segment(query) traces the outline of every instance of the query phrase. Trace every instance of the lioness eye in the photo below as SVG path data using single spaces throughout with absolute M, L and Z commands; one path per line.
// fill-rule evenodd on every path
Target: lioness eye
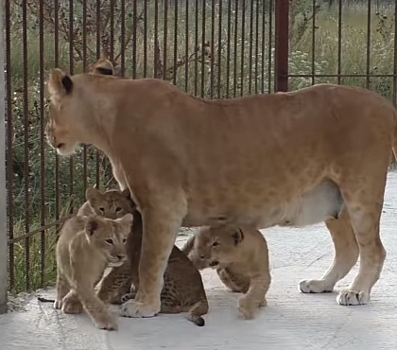
M 106 210 L 102 207 L 101 207 L 98 209 L 102 212 L 104 212 Z
M 106 242 L 107 243 L 111 245 L 113 244 L 113 240 L 111 239 L 107 239 L 105 240 Z
M 214 243 L 213 241 L 213 247 L 215 247 L 219 245 L 219 243 L 215 241 Z
M 118 212 L 122 210 L 122 208 L 121 207 L 117 207 L 116 210 L 116 212 Z

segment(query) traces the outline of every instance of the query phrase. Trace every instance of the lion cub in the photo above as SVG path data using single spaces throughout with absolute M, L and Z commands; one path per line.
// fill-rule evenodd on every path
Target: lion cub
M 109 312 L 105 303 L 95 295 L 94 287 L 101 279 L 107 266 L 114 267 L 121 266 L 127 259 L 125 244 L 131 228 L 133 217 L 130 213 L 120 218 L 115 220 L 92 216 L 76 216 L 66 221 L 61 230 L 58 242 L 56 247 L 57 279 L 56 285 L 57 295 L 54 307 L 68 313 L 80 313 L 83 307 L 97 327 L 102 329 L 113 330 L 117 329 L 117 324 Z
M 86 201 L 80 208 L 77 214 L 79 216 L 89 216 L 96 215 L 111 219 L 116 219 L 121 217 L 128 213 L 132 213 L 133 207 L 130 198 L 129 190 L 120 191 L 112 189 L 113 190 L 108 190 L 102 193 L 97 189 L 93 187 L 87 189 L 85 195 Z
M 143 229 L 142 224 L 142 217 L 131 198 L 128 189 L 123 191 L 109 190 L 102 193 L 94 188 L 87 188 L 86 195 L 87 200 L 79 210 L 78 215 L 102 215 L 106 217 L 116 218 L 127 212 L 133 214 L 133 227 L 126 244 L 128 259 L 121 266 L 115 267 L 103 278 L 100 284 L 97 296 L 104 302 L 120 304 L 126 302 L 135 296 L 135 292 L 139 286 L 139 267 Z M 164 285 L 161 295 L 161 313 L 170 313 L 189 312 L 188 320 L 202 327 L 205 323 L 202 316 L 208 312 L 208 303 L 200 274 L 189 259 L 175 245 L 170 256 L 164 276 Z
M 232 290 L 238 292 L 242 292 L 246 295 L 239 299 L 239 304 L 238 308 L 240 316 L 246 319 L 251 319 L 255 317 L 255 313 L 258 308 L 266 305 L 266 301 L 265 297 L 270 285 L 271 279 L 269 268 L 269 263 L 267 242 L 261 233 L 257 230 L 251 227 L 240 227 L 229 224 L 205 227 L 189 240 L 183 249 L 189 256 L 196 267 L 200 269 L 208 267 L 216 269 L 222 281 Z

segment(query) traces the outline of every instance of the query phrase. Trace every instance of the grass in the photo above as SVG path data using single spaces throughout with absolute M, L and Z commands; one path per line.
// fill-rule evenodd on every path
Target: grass
M 58 52 L 55 51 L 55 34 L 50 20 L 44 23 L 44 39 L 40 47 L 38 20 L 34 1 L 28 1 L 26 53 L 27 65 L 24 66 L 23 37 L 20 2 L 13 2 L 10 36 L 10 58 L 8 71 L 11 82 L 9 101 L 12 113 L 8 122 L 13 124 L 8 136 L 12 138 L 12 153 L 7 161 L 14 177 L 8 179 L 8 188 L 13 188 L 13 196 L 8 198 L 14 209 L 13 217 L 9 217 L 9 227 L 14 237 L 18 236 L 54 221 L 82 203 L 86 185 L 92 185 L 98 182 L 102 188 L 112 184 L 111 173 L 108 162 L 90 146 L 80 152 L 72 159 L 57 159 L 55 153 L 40 138 L 42 123 L 47 113 L 46 93 L 40 89 L 50 69 L 56 65 L 67 71 L 82 72 L 84 66 L 97 60 L 97 45 L 95 8 L 89 8 L 87 13 L 92 15 L 86 24 L 87 32 L 86 42 L 88 48 L 86 62 L 81 61 L 83 15 L 80 1 L 76 0 L 74 10 L 74 28 L 82 29 L 75 36 L 72 48 L 66 31 L 59 31 Z M 190 93 L 207 97 L 232 97 L 257 92 L 273 92 L 274 52 L 269 46 L 275 39 L 269 36 L 269 15 L 266 2 L 254 2 L 254 17 L 250 16 L 250 0 L 247 4 L 243 23 L 241 5 L 237 10 L 238 21 L 235 27 L 236 11 L 233 5 L 229 12 L 226 1 L 212 13 L 211 2 L 207 2 L 205 18 L 202 11 L 203 2 L 199 1 L 198 18 L 196 31 L 195 2 L 189 2 L 188 15 L 184 3 L 180 1 L 177 16 L 173 8 L 168 9 L 168 25 L 165 33 L 163 3 L 159 2 L 157 34 L 160 51 L 157 60 L 153 2 L 149 1 L 147 7 L 148 21 L 138 20 L 136 35 L 130 31 L 133 26 L 133 8 L 126 7 L 126 37 L 133 37 L 124 50 L 125 75 L 138 77 L 151 76 L 165 66 L 167 79 Z M 291 11 L 294 15 L 292 20 L 289 68 L 291 74 L 336 74 L 340 68 L 341 74 L 393 74 L 394 50 L 394 27 L 393 6 L 386 6 L 372 11 L 370 31 L 370 50 L 367 56 L 367 5 L 346 6 L 343 11 L 341 34 L 341 63 L 339 68 L 338 61 L 338 9 L 324 6 L 317 11 L 314 48 L 312 56 L 313 35 L 311 21 L 305 20 L 311 16 L 311 0 L 294 0 Z M 30 239 L 30 255 L 26 255 L 25 239 L 13 245 L 14 283 L 9 287 L 13 293 L 53 283 L 55 274 L 54 249 L 57 233 L 54 227 Z M 367 87 L 391 99 L 393 95 L 393 78 L 361 78 L 341 78 L 341 84 Z M 103 30 L 100 36 L 101 46 L 100 54 L 111 51 L 109 8 L 104 6 L 101 14 Z M 119 3 L 115 2 L 113 57 L 121 53 L 121 28 Z M 312 78 L 296 77 L 290 79 L 290 90 L 312 85 Z M 190 56 L 190 61 L 172 72 L 167 69 L 186 58 Z M 67 18 L 69 9 L 65 8 L 66 19 L 60 14 L 60 27 L 69 25 Z M 30 286 L 26 285 L 26 260 L 30 265 Z M 315 82 L 337 82 L 336 78 L 316 78 Z M 44 75 L 40 75 L 40 55 L 42 55 Z M 137 14 L 144 10 L 142 2 L 138 2 Z M 211 36 L 212 17 L 215 23 L 214 36 Z M 223 23 L 220 32 L 218 24 L 220 16 Z M 232 22 L 229 32 L 227 24 L 229 17 Z M 121 67 L 121 55 L 116 62 Z M 28 99 L 24 99 L 25 87 Z M 208 40 L 210 45 L 202 47 Z M 145 23 L 147 36 L 145 41 Z M 215 45 L 211 46 L 212 37 Z

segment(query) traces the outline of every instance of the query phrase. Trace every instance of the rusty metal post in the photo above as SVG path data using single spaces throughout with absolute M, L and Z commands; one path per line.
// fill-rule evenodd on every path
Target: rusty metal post
M 4 55 L 5 51 L 4 28 L 4 7 L 2 3 L 0 7 L 0 65 L 1 69 L 0 78 L 0 155 L 0 231 L 0 314 L 7 312 L 7 261 L 7 217 L 6 210 L 7 212 L 6 201 L 7 197 L 6 190 L 6 175 L 5 152 L 6 141 L 5 136 L 5 100 L 4 96 L 6 96 L 5 89 L 5 77 L 4 73 L 5 59 Z
M 276 0 L 275 15 L 275 77 L 274 88 L 275 92 L 280 91 L 284 92 L 288 90 L 288 67 L 289 45 L 289 0 Z

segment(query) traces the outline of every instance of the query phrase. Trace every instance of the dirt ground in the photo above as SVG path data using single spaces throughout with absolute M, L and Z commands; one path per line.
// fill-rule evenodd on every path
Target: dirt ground
M 210 313 L 205 317 L 206 326 L 198 327 L 186 320 L 186 315 L 160 315 L 151 319 L 134 319 L 118 318 L 119 332 L 108 332 L 95 329 L 86 315 L 65 315 L 53 309 L 51 304 L 41 304 L 34 295 L 25 295 L 10 305 L 16 310 L 0 317 L 0 349 L 5 350 L 37 350 L 41 349 L 62 350 L 85 350 L 194 349 L 222 350 L 243 349 L 349 349 L 397 349 L 397 172 L 389 173 L 381 225 L 381 235 L 388 254 L 381 277 L 373 289 L 370 305 L 355 307 L 338 306 L 336 302 L 337 290 L 348 286 L 357 271 L 357 267 L 337 285 L 334 293 L 320 294 L 302 294 L 297 289 L 298 282 L 305 278 L 319 278 L 332 261 L 333 249 L 331 239 L 323 224 L 302 229 L 274 228 L 264 230 L 269 246 L 273 282 L 267 296 L 268 306 L 262 310 L 255 320 L 245 321 L 238 318 L 236 306 L 238 295 L 227 291 L 213 271 L 204 271 L 203 277 L 210 304 Z M 43 296 L 54 296 L 54 291 L 40 291 Z M 187 236 L 180 236 L 177 245 L 182 245 Z M 112 307 L 116 314 L 118 308 Z

